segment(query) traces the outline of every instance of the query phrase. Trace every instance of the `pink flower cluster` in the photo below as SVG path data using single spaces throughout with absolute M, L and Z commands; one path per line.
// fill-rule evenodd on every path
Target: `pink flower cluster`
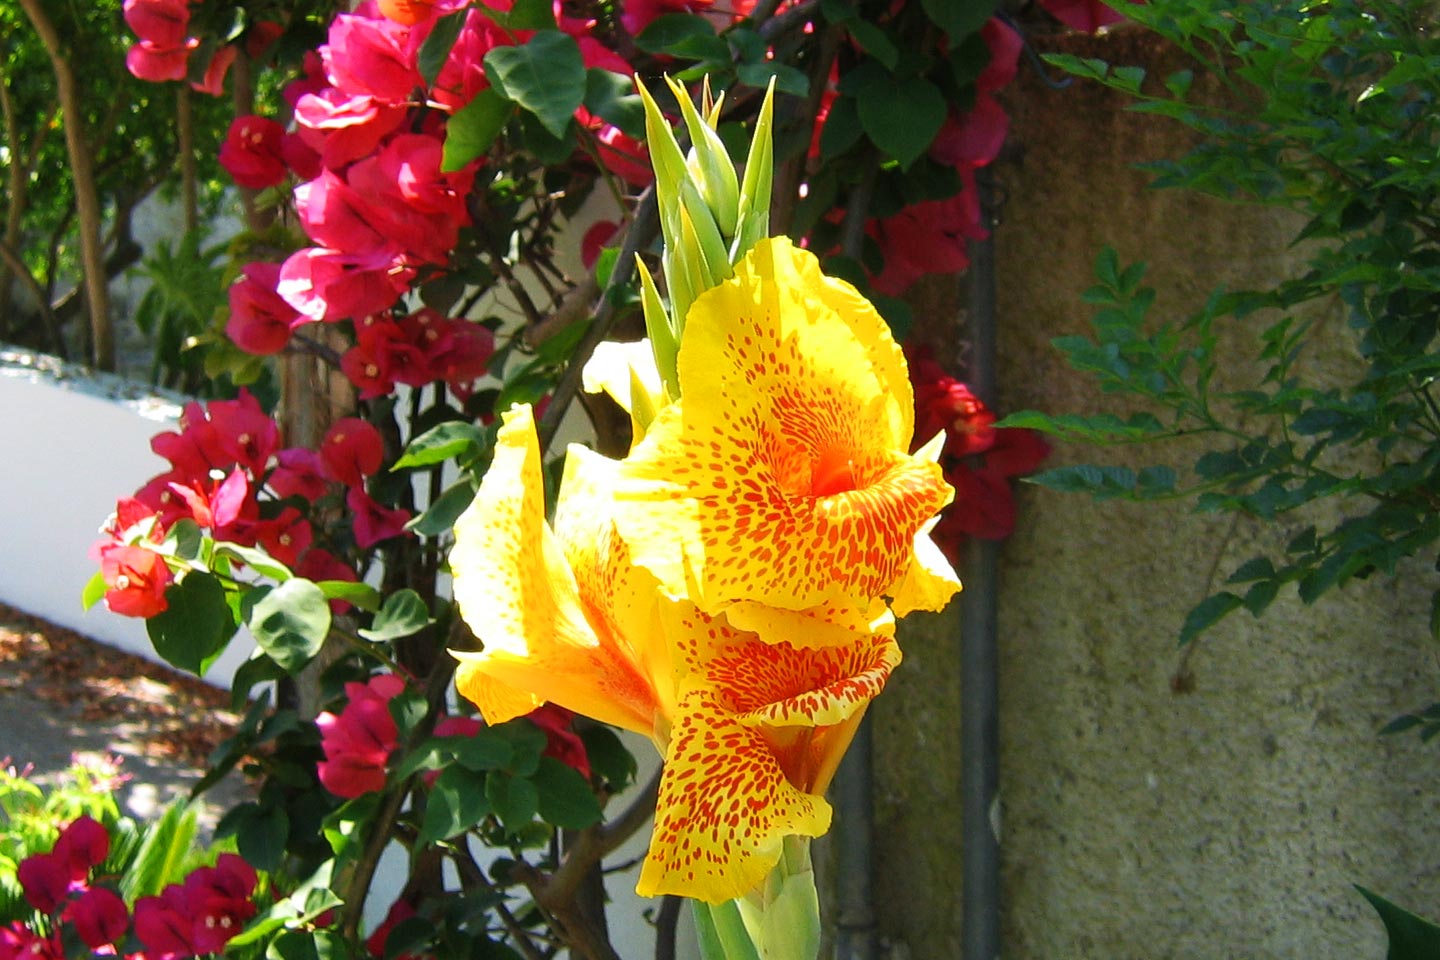
M 495 337 L 488 328 L 462 319 L 447 318 L 431 308 L 423 308 L 399 320 L 385 314 L 369 316 L 355 324 L 356 342 L 342 357 L 341 369 L 359 389 L 362 400 L 389 394 L 399 384 L 415 387 L 442 380 L 462 399 L 468 396 L 475 380 L 484 375 L 488 363 L 495 350 Z
M 134 906 L 134 924 L 136 936 L 146 947 L 148 960 L 175 960 L 222 952 L 227 944 L 257 912 L 253 898 L 257 882 L 257 873 L 243 858 L 234 854 L 221 854 L 214 866 L 197 868 L 181 883 L 168 885 L 159 895 L 141 898 Z
M 405 689 L 404 679 L 392 674 L 379 674 L 365 683 L 351 682 L 345 685 L 346 704 L 338 714 L 325 711 L 316 718 L 325 759 L 319 763 L 317 772 L 322 785 L 334 795 L 348 799 L 384 789 L 389 760 L 399 745 L 399 731 L 388 705 Z M 575 714 L 554 705 L 544 705 L 528 715 L 528 719 L 546 734 L 547 744 L 544 755 L 556 758 L 589 778 L 591 770 L 584 744 L 571 726 Z M 474 717 L 444 717 L 436 725 L 433 732 L 435 737 L 474 736 L 484 725 Z
M 191 0 L 125 0 L 123 7 L 124 18 L 139 40 L 128 49 L 126 60 L 127 69 L 139 79 L 156 82 L 185 80 L 189 73 L 189 57 L 201 44 L 199 39 L 189 35 Z M 222 95 L 224 77 L 238 54 L 234 45 L 225 45 L 216 50 L 207 66 L 203 80 L 193 84 L 196 90 L 216 96 Z
M 940 461 L 947 481 L 955 488 L 955 497 L 933 532 L 933 538 L 954 564 L 961 544 L 966 536 L 989 540 L 1002 540 L 1013 532 L 1016 515 L 1011 479 L 1033 473 L 1049 454 L 1049 445 L 1037 431 L 1020 428 L 994 428 L 996 417 L 965 384 L 948 375 L 927 349 L 906 348 L 910 374 L 915 393 L 915 437 L 918 446 L 943 431 L 946 437 Z
M 366 491 L 365 482 L 380 470 L 385 455 L 379 431 L 367 421 L 347 417 L 332 425 L 318 451 L 297 447 L 281 448 L 278 425 L 262 411 L 256 399 L 243 389 L 237 399 L 188 404 L 178 432 L 165 432 L 152 439 L 152 449 L 170 463 L 170 469 L 151 479 L 133 495 L 120 500 L 97 551 L 108 588 L 105 598 L 111 610 L 128 616 L 149 617 L 165 609 L 164 591 L 172 576 L 164 560 L 151 549 L 178 520 L 189 519 L 216 540 L 263 549 L 271 556 L 310 579 L 356 580 L 355 572 L 333 553 L 317 544 L 315 532 L 302 507 L 343 490 L 344 501 L 353 513 L 353 539 L 362 550 L 403 533 L 410 513 L 380 504 Z
M 66 955 L 62 935 L 63 928 L 70 928 L 85 946 L 99 954 L 116 955 L 116 947 L 130 927 L 130 914 L 122 898 L 109 887 L 92 885 L 93 873 L 109 855 L 110 837 L 103 824 L 85 815 L 64 828 L 49 852 L 33 854 L 21 861 L 16 871 L 26 901 L 36 910 L 52 919 L 47 933 L 41 933 L 18 921 L 0 929 L 0 960 L 62 960 Z

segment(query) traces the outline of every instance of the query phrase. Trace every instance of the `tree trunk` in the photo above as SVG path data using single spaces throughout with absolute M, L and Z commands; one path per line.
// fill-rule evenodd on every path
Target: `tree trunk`
M 20 0 L 20 4 L 45 46 L 52 63 L 64 118 L 64 129 L 76 199 L 84 281 L 90 316 L 93 365 L 99 370 L 113 371 L 115 367 L 114 337 L 109 308 L 108 286 L 101 240 L 101 214 L 90 149 L 85 136 L 81 97 L 75 77 L 67 60 L 61 37 L 43 8 L 43 0 Z
M 178 158 L 182 181 L 182 204 L 186 234 L 196 231 L 198 225 L 198 179 L 195 154 L 192 100 L 192 91 L 188 84 L 181 83 L 177 89 L 177 116 Z

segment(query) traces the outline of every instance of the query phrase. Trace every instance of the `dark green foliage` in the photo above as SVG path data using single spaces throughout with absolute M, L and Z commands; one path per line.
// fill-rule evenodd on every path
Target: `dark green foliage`
M 1440 363 L 1440 227 L 1435 198 L 1440 55 L 1426 6 L 1416 3 L 1193 3 L 1164 0 L 1124 11 L 1194 56 L 1197 65 L 1156 82 L 1139 70 L 1071 56 L 1050 57 L 1051 64 L 1134 97 L 1133 109 L 1175 119 L 1202 135 L 1199 146 L 1183 157 L 1149 166 L 1157 187 L 1183 187 L 1237 201 L 1286 207 L 1305 217 L 1294 241 L 1306 243 L 1308 266 L 1265 290 L 1216 291 L 1201 308 L 1180 319 L 1156 319 L 1156 291 L 1144 285 L 1144 264 L 1123 265 L 1108 248 L 1096 262 L 1097 283 L 1082 296 L 1094 309 L 1092 334 L 1055 340 L 1073 367 L 1094 375 L 1103 391 L 1129 396 L 1146 411 L 1131 417 L 1021 414 L 1007 421 L 1090 443 L 1147 442 L 1201 433 L 1212 438 L 1211 449 L 1188 464 L 1185 477 L 1098 467 L 1064 467 L 1033 478 L 1043 486 L 1132 499 L 1187 497 L 1202 511 L 1236 512 L 1269 521 L 1324 502 L 1339 519 L 1317 524 L 1273 557 L 1257 557 L 1235 571 L 1230 583 L 1249 586 L 1209 596 L 1187 616 L 1180 638 L 1186 643 L 1235 609 L 1262 613 L 1284 585 L 1294 583 L 1306 604 L 1355 578 L 1394 573 L 1405 558 L 1433 554 L 1440 536 L 1440 415 L 1433 380 Z M 1335 308 L 1344 311 L 1349 329 L 1326 328 L 1331 354 L 1337 337 L 1354 358 L 1349 381 L 1315 380 L 1302 361 L 1317 335 L 1311 320 Z M 1218 332 L 1231 327 L 1248 349 L 1237 357 L 1219 345 Z M 1192 99 L 1195 75 L 1207 75 L 1224 92 Z

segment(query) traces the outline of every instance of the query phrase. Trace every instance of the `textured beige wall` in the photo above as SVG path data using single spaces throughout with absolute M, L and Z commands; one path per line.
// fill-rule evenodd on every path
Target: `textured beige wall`
M 1416 564 L 1403 579 L 1357 583 L 1307 608 L 1285 593 L 1262 621 L 1239 612 L 1201 642 L 1189 662 L 1192 692 L 1171 691 L 1181 660 L 1173 641 L 1187 609 L 1205 594 L 1218 561 L 1219 576 L 1303 526 L 1191 515 L 1185 506 L 1108 504 L 1032 489 L 1022 492 L 1020 526 L 1002 553 L 1000 606 L 1004 926 L 1006 959 L 1381 957 L 1382 929 L 1350 884 L 1361 883 L 1431 916 L 1440 916 L 1440 818 L 1436 818 L 1436 750 L 1411 737 L 1378 740 L 1375 730 L 1395 714 L 1435 700 L 1436 652 L 1425 640 L 1430 568 Z M 1023 73 L 1008 100 L 1016 155 L 997 170 L 1005 200 L 998 234 L 1001 407 L 1058 411 L 1123 410 L 1066 367 L 1049 339 L 1085 329 L 1086 307 L 1078 301 L 1100 246 L 1113 243 L 1124 260 L 1147 259 L 1162 309 L 1195 303 L 1217 284 L 1260 283 L 1298 261 L 1284 247 L 1295 226 L 1272 214 L 1173 192 L 1147 192 L 1133 162 L 1174 154 L 1185 142 L 1165 122 L 1121 112 L 1117 100 L 1087 84 L 1051 91 Z M 876 708 L 880 923 L 897 955 L 929 960 L 959 957 L 958 622 L 953 608 L 944 615 L 906 623 L 906 664 Z M 1160 74 L 1179 65 L 1137 36 L 1070 41 L 1075 52 L 1150 65 Z M 1063 446 L 1052 462 L 1190 463 L 1194 449 L 1101 450 Z M 1331 317 L 1324 327 L 1334 346 L 1315 363 L 1344 365 L 1344 324 Z

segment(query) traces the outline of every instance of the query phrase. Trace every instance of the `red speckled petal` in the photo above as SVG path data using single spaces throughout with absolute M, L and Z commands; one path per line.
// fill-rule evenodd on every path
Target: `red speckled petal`
M 909 454 L 912 402 L 901 356 L 878 313 L 846 285 L 823 277 L 813 257 L 782 240 L 763 241 L 737 266 L 735 278 L 705 293 L 690 310 L 680 353 L 681 401 L 662 410 L 644 440 L 621 466 L 615 521 L 638 563 L 653 571 L 669 593 L 686 596 L 715 613 L 739 600 L 793 610 L 846 602 L 862 611 L 903 579 L 912 564 L 914 535 L 953 495 L 937 464 Z
M 682 600 L 663 608 L 671 641 L 691 671 L 666 757 L 654 837 L 639 886 L 641 894 L 676 893 L 718 903 L 759 885 L 778 859 L 786 835 L 818 836 L 828 827 L 829 809 L 821 798 L 870 700 L 880 692 L 901 655 L 892 637 L 854 634 L 846 645 L 806 650 L 784 643 L 767 643 L 730 625 L 724 617 L 709 617 Z
M 458 653 L 457 689 L 481 708 L 487 720 L 494 723 L 525 712 L 537 702 L 552 701 L 576 712 L 647 735 L 653 732 L 656 702 L 649 680 L 608 632 L 599 634 L 589 618 L 574 576 L 558 541 L 545 523 L 540 458 L 530 407 L 518 405 L 505 415 L 493 462 L 473 503 L 456 523 L 456 542 L 450 557 L 456 600 L 465 619 L 485 647 L 480 653 Z
M 759 885 L 778 861 L 785 835 L 820 836 L 829 828 L 831 809 L 822 797 L 806 794 L 789 784 L 763 735 L 727 715 L 712 692 L 701 687 L 682 697 L 679 719 L 673 730 L 662 779 L 652 840 L 636 890 L 642 896 L 677 894 L 716 904 L 738 897 Z

